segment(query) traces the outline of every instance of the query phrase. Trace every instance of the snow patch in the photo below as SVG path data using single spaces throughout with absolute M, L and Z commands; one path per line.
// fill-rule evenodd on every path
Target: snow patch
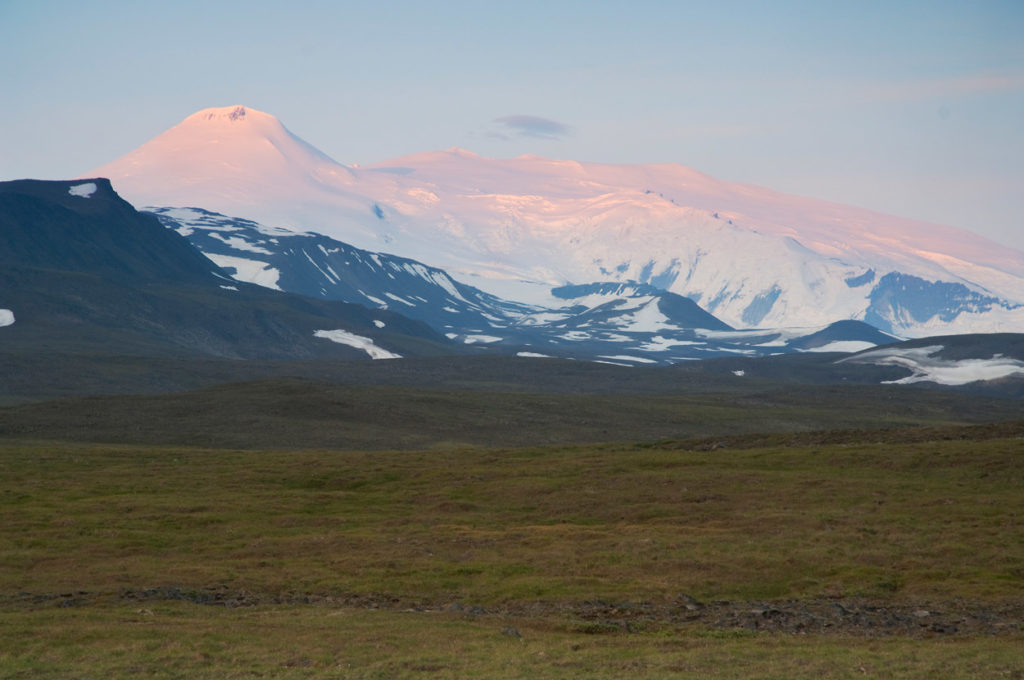
M 253 244 L 237 236 L 225 237 L 218 233 L 210 230 L 209 236 L 221 241 L 233 249 L 261 254 L 273 255 L 272 251 L 262 247 Z
M 535 358 L 554 358 L 549 355 L 533 352 L 526 351 L 516 352 L 516 357 Z
M 390 359 L 401 358 L 401 355 L 394 353 L 375 345 L 371 338 L 366 337 L 354 334 L 344 330 L 339 329 L 337 330 L 318 330 L 314 332 L 314 336 L 363 350 L 373 359 Z
M 281 290 L 277 283 L 281 272 L 262 261 L 209 253 L 205 253 L 207 257 L 220 267 L 234 269 L 235 273 L 232 277 L 237 280 L 250 283 L 277 290 Z
M 868 352 L 841 361 L 852 360 L 857 363 L 900 366 L 913 372 L 912 376 L 892 381 L 886 381 L 886 384 L 910 384 L 928 381 L 951 386 L 964 385 L 972 382 L 993 380 L 1024 373 L 1024 362 L 998 354 L 988 359 L 948 360 L 933 356 L 944 348 L 940 345 L 910 348 L 886 348 Z
M 732 374 L 738 377 L 742 377 L 746 375 L 744 370 L 734 370 L 730 372 L 732 373 Z
M 240 290 L 237 287 L 228 285 L 220 285 L 219 287 L 222 289 L 236 291 Z
M 84 198 L 90 198 L 97 190 L 97 184 L 91 182 L 71 186 L 67 192 L 72 196 Z
M 643 363 L 657 363 L 656 361 L 651 359 L 626 355 L 615 355 L 607 356 L 603 355 L 599 358 L 615 361 L 621 361 Z
M 4 327 L 9 326 L 14 324 L 15 318 L 12 310 L 4 309 L 0 309 L 0 327 Z
M 464 344 L 485 343 L 494 343 L 502 340 L 503 338 L 495 336 L 483 335 L 466 335 L 463 339 Z
M 865 341 L 860 341 L 850 340 L 848 341 L 836 341 L 817 347 L 807 349 L 808 352 L 840 352 L 853 353 L 876 347 L 876 343 Z
M 388 303 L 385 301 L 361 291 L 358 292 L 371 301 L 377 304 L 380 308 L 384 309 L 388 309 Z
M 639 346 L 640 350 L 654 352 L 667 351 L 678 346 L 699 346 L 706 345 L 706 343 L 688 340 L 677 340 L 659 335 L 656 335 L 647 342 Z
M 384 328 L 386 324 L 382 321 L 378 320 L 373 320 L 374 325 L 378 328 Z

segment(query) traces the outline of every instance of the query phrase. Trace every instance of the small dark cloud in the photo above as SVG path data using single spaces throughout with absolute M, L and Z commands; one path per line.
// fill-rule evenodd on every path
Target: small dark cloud
M 552 120 L 530 115 L 517 114 L 499 117 L 492 121 L 498 127 L 489 134 L 495 138 L 508 140 L 512 137 L 528 137 L 552 140 L 558 140 L 570 134 L 572 129 L 568 125 Z

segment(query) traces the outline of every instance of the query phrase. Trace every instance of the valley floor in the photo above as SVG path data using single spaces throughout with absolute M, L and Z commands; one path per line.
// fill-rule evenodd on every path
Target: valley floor
M 881 677 L 1010 678 L 1024 674 L 1019 650 L 1024 642 L 1024 447 L 1017 425 L 926 428 L 874 439 L 850 432 L 781 441 L 778 437 L 522 448 L 437 448 L 421 451 L 266 450 L 8 440 L 0 451 L 0 678 L 95 677 L 216 678 L 271 677 L 632 677 L 811 678 Z

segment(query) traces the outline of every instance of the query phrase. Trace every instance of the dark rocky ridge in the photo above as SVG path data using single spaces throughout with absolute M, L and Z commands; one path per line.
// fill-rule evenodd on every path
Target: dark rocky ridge
M 0 307 L 14 311 L 16 323 L 1 330 L 5 350 L 22 352 L 131 354 L 161 357 L 202 356 L 274 359 L 317 358 L 368 359 L 362 350 L 315 337 L 315 330 L 345 329 L 403 355 L 454 353 L 460 350 L 426 325 L 392 312 L 338 302 L 319 301 L 233 281 L 185 239 L 160 225 L 154 217 L 139 213 L 115 193 L 107 179 L 55 182 L 27 180 L 0 183 Z M 77 188 L 94 184 L 96 190 L 83 192 Z

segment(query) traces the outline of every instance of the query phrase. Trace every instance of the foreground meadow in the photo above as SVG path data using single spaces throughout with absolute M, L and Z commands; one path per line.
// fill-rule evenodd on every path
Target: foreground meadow
M 417 452 L 245 451 L 19 442 L 0 447 L 0 677 L 735 677 L 1021 677 L 1024 672 L 1024 443 L 1016 438 L 982 440 L 851 443 L 697 451 L 665 446 L 618 445 L 521 449 L 444 449 Z

